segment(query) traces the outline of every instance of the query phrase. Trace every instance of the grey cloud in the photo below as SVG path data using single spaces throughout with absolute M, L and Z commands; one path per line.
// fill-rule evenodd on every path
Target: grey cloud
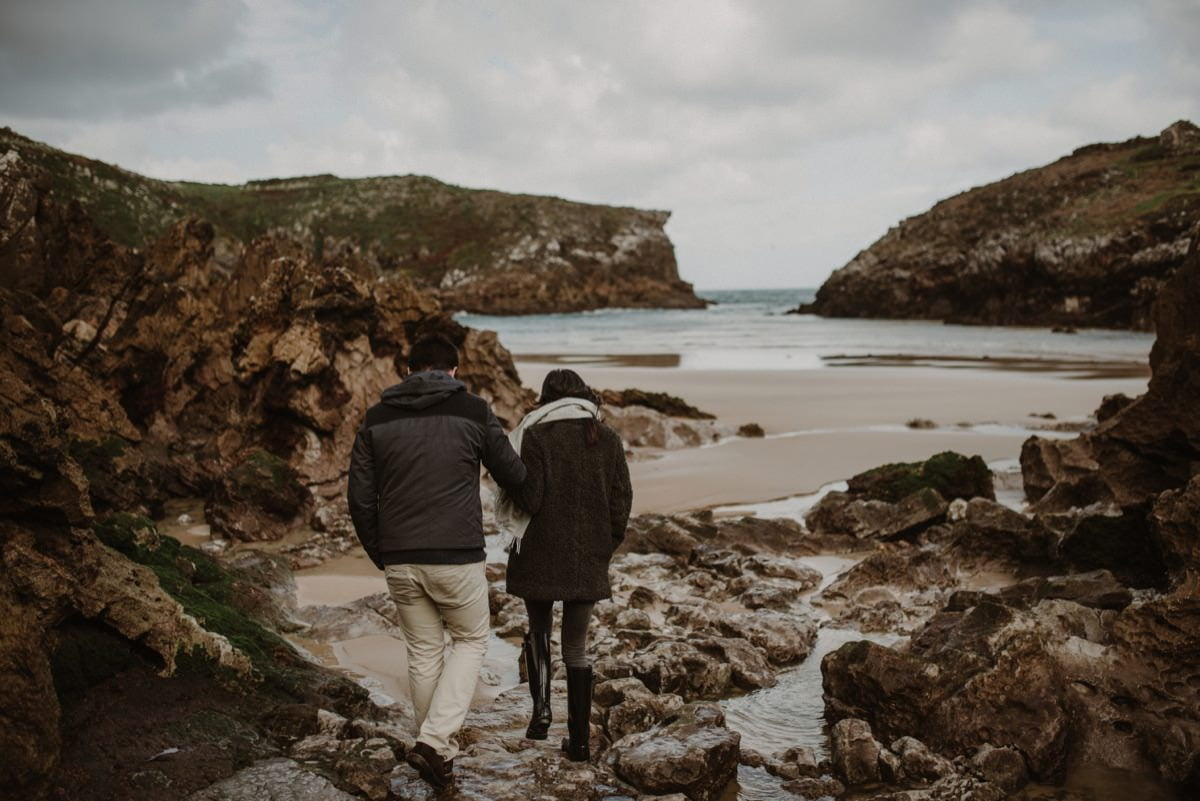
M 241 0 L 106 0 L 102 3 L 79 4 L 63 0 L 19 0 L 5 3 L 0 11 L 0 71 L 6 76 L 0 87 L 0 112 L 55 118 L 125 116 L 154 112 L 176 107 L 221 105 L 237 99 L 266 96 L 268 87 L 268 68 L 262 60 L 229 55 L 240 37 L 239 26 L 247 11 Z

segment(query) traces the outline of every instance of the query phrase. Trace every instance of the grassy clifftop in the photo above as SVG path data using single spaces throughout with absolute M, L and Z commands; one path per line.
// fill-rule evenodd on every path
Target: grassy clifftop
M 197 215 L 215 224 L 218 233 L 244 244 L 272 230 L 286 229 L 304 241 L 318 258 L 330 250 L 351 247 L 363 253 L 383 273 L 400 273 L 438 290 L 446 305 L 482 312 L 513 313 L 578 310 L 608 306 L 700 306 L 689 285 L 679 280 L 673 249 L 663 229 L 669 213 L 571 202 L 558 198 L 463 188 L 415 175 L 346 179 L 325 175 L 266 180 L 230 185 L 152 179 L 87 157 L 67 153 L 4 128 L 0 130 L 0 157 L 12 150 L 46 174 L 52 196 L 61 201 L 78 200 L 101 228 L 123 245 L 142 247 L 182 216 Z

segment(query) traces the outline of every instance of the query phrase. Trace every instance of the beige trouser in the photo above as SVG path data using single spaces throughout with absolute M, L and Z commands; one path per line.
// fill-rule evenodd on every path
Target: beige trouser
M 474 693 L 489 639 L 489 606 L 485 562 L 461 565 L 388 565 L 385 571 L 388 586 L 397 608 L 406 643 L 410 689 L 418 731 L 417 739 L 430 746 L 445 759 L 453 759 L 459 750 L 455 737 L 462 725 Z M 444 632 L 449 633 L 452 642 L 448 655 Z

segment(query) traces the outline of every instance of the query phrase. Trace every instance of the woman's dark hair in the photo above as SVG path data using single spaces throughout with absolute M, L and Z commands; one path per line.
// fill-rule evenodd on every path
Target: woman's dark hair
M 566 397 L 578 398 L 589 401 L 599 406 L 602 401 L 598 395 L 575 371 L 568 369 L 553 369 L 545 376 L 538 405 L 543 406 Z M 588 422 L 586 438 L 589 445 L 597 444 L 599 437 L 599 431 L 596 419 L 592 418 Z

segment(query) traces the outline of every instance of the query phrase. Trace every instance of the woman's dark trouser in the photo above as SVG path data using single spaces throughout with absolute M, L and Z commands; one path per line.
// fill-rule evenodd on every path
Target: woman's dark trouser
M 594 603 L 589 601 L 563 601 L 562 650 L 564 663 L 568 667 L 581 668 L 591 666 L 587 656 L 587 641 L 588 629 L 593 611 Z M 529 622 L 530 635 L 549 634 L 552 626 L 553 602 L 525 600 Z

